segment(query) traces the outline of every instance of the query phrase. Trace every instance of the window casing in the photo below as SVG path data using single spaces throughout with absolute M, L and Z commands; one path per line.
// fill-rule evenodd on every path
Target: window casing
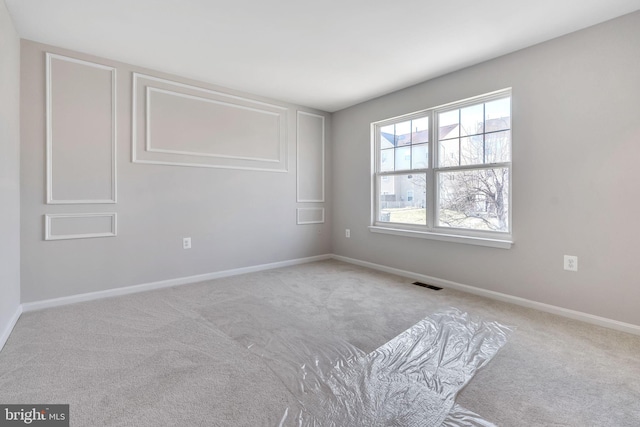
M 378 122 L 372 124 L 373 156 L 373 188 L 372 231 L 507 248 L 512 244 L 511 215 L 512 182 L 511 147 L 511 90 L 509 89 Z

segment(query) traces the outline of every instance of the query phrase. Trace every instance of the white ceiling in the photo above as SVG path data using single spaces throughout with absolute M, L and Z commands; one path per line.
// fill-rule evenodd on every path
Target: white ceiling
M 34 0 L 5 0 L 20 37 L 162 71 L 260 95 L 332 112 L 428 79 L 520 49 L 640 9 L 640 0 L 360 0 Z

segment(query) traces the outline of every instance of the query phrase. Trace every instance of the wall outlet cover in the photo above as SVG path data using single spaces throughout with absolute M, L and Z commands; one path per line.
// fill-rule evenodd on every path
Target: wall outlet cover
M 190 237 L 186 237 L 184 238 L 183 239 L 183 249 L 190 249 L 191 247 L 191 239 Z
M 578 271 L 578 256 L 564 255 L 564 270 L 571 271 Z

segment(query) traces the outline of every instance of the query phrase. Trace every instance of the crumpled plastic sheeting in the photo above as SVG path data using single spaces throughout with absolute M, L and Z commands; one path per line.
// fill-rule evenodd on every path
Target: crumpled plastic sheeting
M 307 387 L 315 387 L 315 381 L 324 382 L 324 375 L 334 369 L 342 370 L 352 360 L 367 355 L 362 350 L 343 340 L 337 339 L 324 331 L 319 329 L 316 325 L 294 317 L 288 317 L 287 313 L 266 305 L 257 297 L 244 297 L 241 303 L 232 303 L 218 307 L 213 311 L 201 314 L 205 319 L 215 325 L 216 329 L 233 339 L 254 354 L 262 358 L 268 369 L 275 373 L 293 395 L 299 398 L 307 392 Z
M 319 333 L 314 334 L 314 324 L 294 325 L 281 312 L 263 308 L 253 310 L 252 298 L 246 298 L 242 305 L 224 306 L 205 316 L 223 332 L 263 359 L 268 368 L 277 375 L 299 402 L 299 406 L 286 408 L 279 425 L 304 427 L 311 426 L 405 426 L 486 427 L 494 425 L 454 403 L 456 395 L 481 367 L 485 366 L 506 342 L 511 330 L 501 324 L 474 318 L 455 308 L 431 315 L 372 352 L 367 354 L 348 342 Z
M 477 414 L 464 408 L 457 404 L 454 404 L 453 408 L 443 423 L 441 427 L 496 427 L 496 425 L 483 419 Z
M 421 427 L 442 425 L 449 418 L 447 425 L 489 425 L 474 414 L 459 407 L 452 413 L 458 391 L 468 383 L 478 369 L 486 365 L 502 346 L 506 343 L 510 329 L 497 323 L 471 319 L 469 315 L 456 310 L 449 310 L 426 318 L 373 352 L 340 364 L 329 372 L 308 372 L 307 367 L 302 368 L 304 377 L 309 379 L 306 393 L 301 400 L 302 409 L 297 418 L 298 425 L 307 426 L 412 426 Z

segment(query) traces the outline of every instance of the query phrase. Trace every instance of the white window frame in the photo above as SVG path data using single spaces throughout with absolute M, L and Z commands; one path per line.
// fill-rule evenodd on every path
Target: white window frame
M 512 205 L 513 199 L 512 147 L 510 147 L 511 158 L 509 162 L 479 164 L 468 166 L 458 166 L 438 167 L 438 115 L 441 113 L 508 97 L 513 101 L 511 87 L 502 90 L 380 121 L 371 124 L 372 169 L 371 188 L 372 201 L 371 206 L 371 223 L 369 227 L 371 232 L 429 239 L 507 249 L 513 245 Z M 509 176 L 508 205 L 508 232 L 490 231 L 438 226 L 438 204 L 439 190 L 437 181 L 439 173 L 466 170 L 490 169 L 491 168 L 507 168 Z M 423 117 L 429 117 L 428 165 L 427 169 L 413 169 L 381 172 L 380 145 L 380 129 L 385 126 Z M 381 177 L 410 175 L 411 174 L 426 174 L 427 183 L 426 190 L 426 225 L 419 225 L 379 221 L 379 199 L 378 188 Z M 513 119 L 512 114 L 510 129 L 513 136 Z

